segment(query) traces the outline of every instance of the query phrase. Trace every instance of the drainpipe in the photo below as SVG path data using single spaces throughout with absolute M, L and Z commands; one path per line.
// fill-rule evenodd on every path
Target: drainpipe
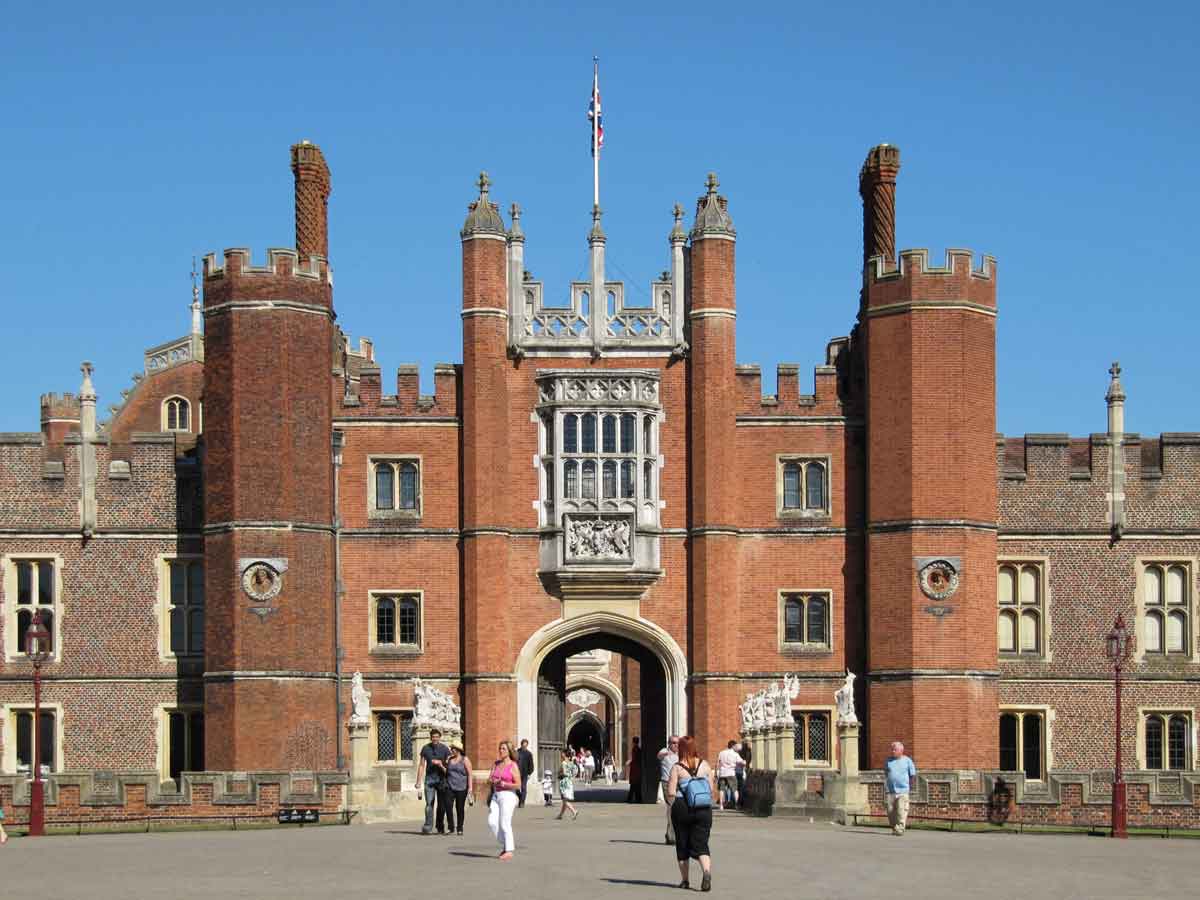
M 343 748 L 341 691 L 343 651 L 341 627 L 342 602 L 344 589 L 341 577 L 340 558 L 340 534 L 342 525 L 339 501 L 339 478 L 344 442 L 344 432 L 335 429 L 332 434 L 334 563 L 333 595 L 334 625 L 335 713 L 336 759 L 338 771 L 347 769 Z M 347 805 L 349 805 L 349 786 L 347 786 Z

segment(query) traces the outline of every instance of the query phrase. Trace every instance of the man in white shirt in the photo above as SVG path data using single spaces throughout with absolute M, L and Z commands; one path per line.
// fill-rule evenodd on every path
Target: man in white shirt
M 668 740 L 668 745 L 660 750 L 657 755 L 660 766 L 660 777 L 663 801 L 666 807 L 666 831 L 664 836 L 666 844 L 675 844 L 675 836 L 671 816 L 671 804 L 667 799 L 667 784 L 670 778 L 672 769 L 678 761 L 679 736 L 671 735 Z
M 736 774 L 738 765 L 741 761 L 741 757 L 734 748 L 737 742 L 730 739 L 725 750 L 721 751 L 718 757 L 717 773 L 718 777 L 718 789 L 722 796 L 722 805 L 724 809 L 736 809 L 738 799 Z

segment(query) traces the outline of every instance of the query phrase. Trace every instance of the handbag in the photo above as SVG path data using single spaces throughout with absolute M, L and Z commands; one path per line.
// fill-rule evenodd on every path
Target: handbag
M 474 793 L 467 793 L 467 805 L 473 807 L 475 803 L 475 797 Z

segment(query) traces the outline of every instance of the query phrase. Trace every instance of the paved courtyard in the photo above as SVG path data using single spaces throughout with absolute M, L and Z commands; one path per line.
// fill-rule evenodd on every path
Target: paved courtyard
M 517 814 L 517 859 L 500 863 L 481 810 L 469 810 L 465 837 L 423 837 L 414 824 L 262 830 L 15 838 L 0 850 L 2 896 L 112 900 L 212 898 L 470 898 L 588 898 L 602 895 L 613 900 L 661 897 L 673 891 L 677 878 L 672 849 L 662 845 L 663 808 L 582 802 L 578 822 L 553 821 L 555 810 L 529 807 Z M 883 829 L 846 829 L 785 819 L 754 819 L 719 813 L 713 831 L 714 894 L 750 898 L 765 894 L 793 898 L 955 898 L 1131 898 L 1192 895 L 1200 865 L 1200 843 L 1190 840 L 1135 839 L 1123 842 L 1084 836 L 969 834 L 917 831 L 896 839 Z

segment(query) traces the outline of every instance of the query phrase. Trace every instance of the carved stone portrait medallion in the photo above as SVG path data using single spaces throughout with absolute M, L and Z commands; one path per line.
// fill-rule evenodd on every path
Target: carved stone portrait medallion
M 242 580 L 243 588 L 248 596 L 259 602 L 269 601 L 279 594 L 282 588 L 282 573 L 268 563 L 260 561 L 254 563 L 244 570 Z
M 948 599 L 957 591 L 960 579 L 959 572 L 951 561 L 944 559 L 936 559 L 927 563 L 919 570 L 918 577 L 921 590 L 929 598 L 937 601 Z

